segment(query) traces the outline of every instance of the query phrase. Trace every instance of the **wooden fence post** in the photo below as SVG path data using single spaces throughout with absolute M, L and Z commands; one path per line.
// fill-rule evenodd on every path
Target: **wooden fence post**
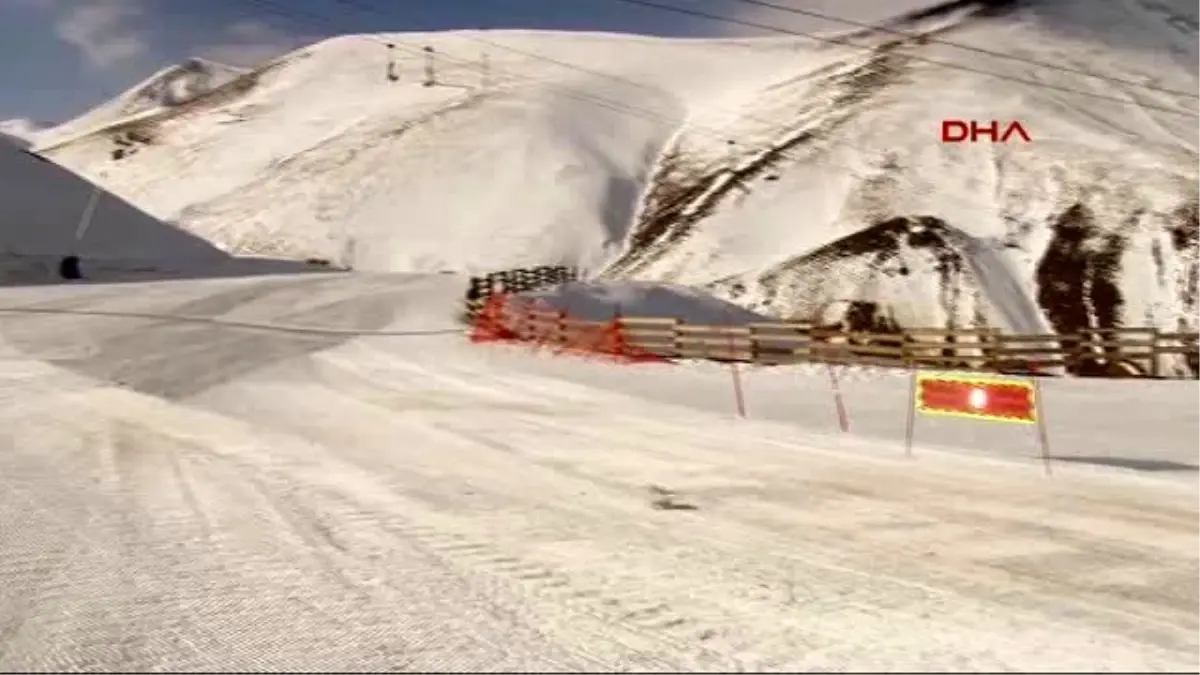
M 1161 339 L 1161 331 L 1156 327 L 1152 329 L 1152 334 L 1149 360 L 1150 364 L 1149 376 L 1156 379 L 1161 378 L 1161 367 L 1159 355 L 1159 350 Z
M 566 309 L 560 309 L 556 320 L 557 344 L 560 349 L 565 349 L 569 346 L 568 329 L 568 315 Z

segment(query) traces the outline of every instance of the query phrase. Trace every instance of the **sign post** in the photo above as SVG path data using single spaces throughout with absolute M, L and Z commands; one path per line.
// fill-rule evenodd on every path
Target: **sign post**
M 968 374 L 913 373 L 906 429 L 906 453 L 911 455 L 917 412 L 928 415 L 956 417 L 981 421 L 1004 422 L 1035 425 L 1046 474 L 1051 474 L 1051 457 L 1048 437 L 1042 412 L 1041 389 L 1037 381 Z
M 840 430 L 844 433 L 850 432 L 850 423 L 847 410 L 840 386 L 836 371 L 833 364 L 827 363 L 826 367 L 833 397 Z

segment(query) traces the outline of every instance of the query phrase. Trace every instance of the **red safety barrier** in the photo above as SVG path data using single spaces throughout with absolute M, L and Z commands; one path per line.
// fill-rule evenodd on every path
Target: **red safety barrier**
M 586 322 L 573 323 L 566 311 L 551 309 L 540 301 L 532 301 L 503 294 L 495 294 L 489 298 L 474 320 L 471 338 L 472 342 L 522 342 L 541 347 L 550 347 L 554 353 L 570 353 L 601 356 L 623 363 L 670 362 L 667 358 L 630 343 L 620 317 L 616 315 L 604 325 L 590 325 Z

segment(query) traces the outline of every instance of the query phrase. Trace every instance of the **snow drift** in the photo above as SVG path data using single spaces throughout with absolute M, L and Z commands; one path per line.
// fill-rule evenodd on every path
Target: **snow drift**
M 102 107 L 40 140 L 40 150 L 153 213 L 235 252 L 329 259 L 364 270 L 475 272 L 541 264 L 578 265 L 606 278 L 650 280 L 705 287 L 756 312 L 846 322 L 852 312 L 869 324 L 959 327 L 984 324 L 1011 331 L 1040 332 L 1129 325 L 1195 329 L 1197 254 L 1197 7 L 1181 0 L 1030 0 L 1023 2 L 957 1 L 825 44 L 794 37 L 735 40 L 670 40 L 631 36 L 510 31 L 348 36 L 325 41 L 233 78 L 181 103 Z M 940 121 L 946 119 L 1020 120 L 1033 137 L 1030 144 L 941 144 Z M 117 101 L 145 101 L 143 85 Z
M 542 290 L 521 293 L 517 296 L 530 301 L 540 308 L 555 311 L 564 311 L 574 319 L 593 321 L 607 320 L 616 316 L 629 317 L 667 317 L 679 319 L 688 323 L 711 325 L 738 325 L 771 320 L 766 317 L 693 288 L 652 282 L 625 281 L 621 282 L 574 282 Z

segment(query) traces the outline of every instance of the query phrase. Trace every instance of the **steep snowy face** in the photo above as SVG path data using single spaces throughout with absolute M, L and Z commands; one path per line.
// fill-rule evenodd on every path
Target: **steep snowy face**
M 1035 333 L 1121 325 L 1196 326 L 1197 132 L 1196 5 L 1176 0 L 960 0 L 825 44 L 797 38 L 724 41 L 674 40 L 608 35 L 505 32 L 349 36 L 319 43 L 176 105 L 80 124 L 39 145 L 46 155 L 233 252 L 323 258 L 370 270 L 494 269 L 531 264 L 578 264 L 602 275 L 698 284 L 759 311 L 861 325 L 988 325 Z M 1018 122 L 1022 133 L 1004 143 L 943 143 L 943 120 Z

